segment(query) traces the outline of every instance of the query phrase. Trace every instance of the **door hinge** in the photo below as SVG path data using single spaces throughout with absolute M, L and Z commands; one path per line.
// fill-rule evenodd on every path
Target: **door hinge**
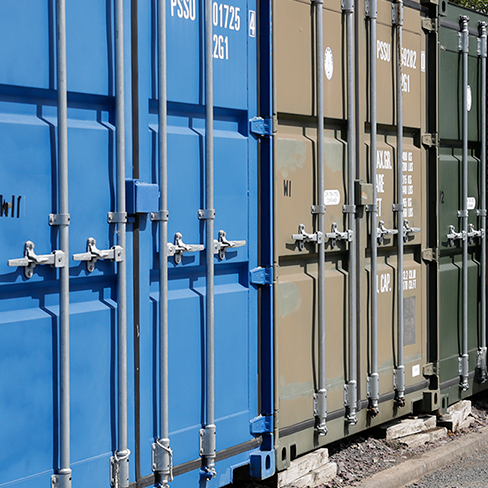
M 258 267 L 250 270 L 250 283 L 257 285 L 271 285 L 273 282 L 273 267 Z
M 250 421 L 250 433 L 255 436 L 260 434 L 271 433 L 273 432 L 273 416 L 265 416 L 259 415 Z
M 430 33 L 433 32 L 437 32 L 438 30 L 438 24 L 437 19 L 426 18 L 422 18 L 422 29 Z
M 422 250 L 422 260 L 428 262 L 437 262 L 438 258 L 438 248 L 427 248 Z
M 422 371 L 423 376 L 427 377 L 432 376 L 436 374 L 436 369 L 434 363 L 428 363 L 423 366 Z
M 271 136 L 276 130 L 277 120 L 276 115 L 272 117 L 255 117 L 250 120 L 250 132 L 256 135 L 263 136 Z
M 425 133 L 421 135 L 422 143 L 422 144 L 428 147 L 434 147 L 438 145 L 438 134 L 436 133 Z

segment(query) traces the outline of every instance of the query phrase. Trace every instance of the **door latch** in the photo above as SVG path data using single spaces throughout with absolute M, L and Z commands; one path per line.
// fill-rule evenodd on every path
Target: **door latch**
M 447 235 L 448 242 L 450 247 L 453 247 L 455 243 L 453 242 L 456 240 L 460 240 L 464 241 L 466 238 L 466 232 L 464 231 L 459 232 L 459 233 L 455 231 L 455 226 L 450 224 L 449 228 L 449 232 Z
M 58 268 L 62 268 L 66 265 L 65 253 L 60 250 L 54 250 L 51 254 L 43 255 L 36 255 L 34 251 L 35 245 L 32 241 L 26 241 L 24 248 L 24 257 L 22 258 L 8 260 L 8 267 L 24 267 L 24 273 L 26 278 L 31 278 L 33 274 L 34 268 L 38 265 L 49 265 Z
M 204 250 L 204 245 L 200 244 L 185 244 L 182 239 L 182 235 L 180 232 L 176 232 L 174 239 L 174 244 L 167 243 L 168 249 L 168 256 L 174 256 L 174 260 L 176 265 L 180 263 L 182 258 L 183 253 L 190 252 L 196 252 Z
M 214 239 L 214 253 L 218 254 L 219 260 L 224 260 L 226 250 L 230 248 L 234 248 L 241 247 L 246 245 L 246 241 L 244 240 L 229 241 L 226 237 L 226 232 L 223 230 L 219 230 L 219 237 L 218 241 Z
M 398 234 L 398 230 L 396 229 L 387 229 L 383 220 L 379 220 L 379 226 L 376 231 L 377 231 L 377 239 L 379 244 L 383 244 L 385 235 L 394 235 Z
M 313 234 L 308 234 L 305 230 L 305 224 L 299 224 L 298 230 L 298 234 L 293 234 L 291 238 L 298 243 L 298 247 L 301 252 L 303 250 L 306 242 L 315 242 L 318 244 L 324 243 L 324 236 L 322 232 L 317 232 Z
M 403 239 L 405 243 L 408 242 L 408 238 L 411 233 L 417 233 L 421 231 L 421 228 L 417 227 L 410 227 L 409 225 L 409 221 L 405 219 L 403 225 Z
M 87 252 L 85 253 L 73 254 L 73 261 L 86 261 L 87 272 L 90 273 L 95 269 L 95 265 L 98 260 L 109 260 L 117 262 L 122 262 L 124 259 L 124 249 L 120 246 L 117 245 L 107 250 L 99 250 L 96 245 L 96 239 L 90 237 L 87 241 Z
M 474 239 L 478 237 L 482 238 L 483 239 L 485 235 L 485 233 L 484 229 L 476 230 L 474 228 L 474 224 L 469 223 L 469 230 L 467 234 L 468 240 L 469 240 L 469 244 L 474 244 Z
M 337 240 L 344 240 L 348 242 L 352 242 L 353 238 L 353 230 L 347 230 L 343 232 L 338 231 L 338 224 L 334 222 L 331 227 L 331 233 L 326 233 L 326 237 L 331 240 L 331 248 L 335 248 L 337 244 Z

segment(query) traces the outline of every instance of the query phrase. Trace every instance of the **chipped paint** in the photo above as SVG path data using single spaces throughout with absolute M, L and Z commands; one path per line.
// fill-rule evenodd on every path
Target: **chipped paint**
M 299 168 L 303 168 L 306 158 L 306 154 L 307 150 L 305 142 L 294 139 L 280 138 L 276 138 L 276 162 L 278 171 L 281 172 L 282 178 L 287 178 L 294 172 Z
M 285 380 L 284 376 L 280 376 L 280 400 L 290 400 L 302 397 L 309 398 L 313 396 L 314 390 L 312 381 L 301 383 L 297 382 L 295 383 L 285 384 Z
M 299 295 L 299 291 L 297 285 L 292 282 L 278 282 L 278 303 L 279 313 L 282 318 L 300 309 L 302 299 Z

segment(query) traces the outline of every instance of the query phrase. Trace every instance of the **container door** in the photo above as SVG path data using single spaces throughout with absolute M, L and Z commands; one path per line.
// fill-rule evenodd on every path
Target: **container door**
M 205 151 L 205 99 L 204 2 L 191 0 L 187 2 L 166 2 L 167 71 L 168 75 L 168 240 L 178 254 L 168 258 L 169 301 L 169 436 L 173 457 L 175 479 L 170 486 L 199 486 L 201 461 L 200 454 L 200 432 L 206 421 L 207 386 L 205 381 L 206 335 L 206 252 L 214 254 L 215 276 L 215 399 L 217 474 L 210 486 L 223 486 L 232 480 L 232 466 L 249 465 L 250 453 L 262 444 L 262 437 L 252 435 L 249 422 L 260 413 L 258 405 L 258 342 L 257 287 L 250 283 L 250 271 L 258 265 L 258 194 L 257 137 L 251 134 L 249 120 L 257 116 L 257 82 L 256 3 L 236 0 L 230 3 L 213 2 L 211 12 L 213 24 L 212 38 L 214 106 L 214 138 L 215 242 L 227 239 L 231 244 L 220 255 L 212 249 L 205 249 L 205 221 L 199 218 L 199 209 L 205 209 L 206 162 Z M 152 480 L 152 445 L 160 435 L 160 406 L 161 396 L 160 363 L 159 269 L 160 259 L 159 237 L 160 225 L 147 214 L 136 214 L 138 247 L 135 257 L 138 269 L 134 278 L 140 297 L 140 309 L 136 318 L 135 352 L 136 460 L 137 479 Z M 138 140 L 133 177 L 152 184 L 160 184 L 158 141 L 159 133 L 158 94 L 157 15 L 153 1 L 139 1 L 137 10 L 138 48 L 138 107 L 139 129 L 135 136 Z
M 480 230 L 482 226 L 482 193 L 484 184 L 480 162 L 482 129 L 480 116 L 483 109 L 481 97 L 481 62 L 479 44 L 478 22 L 487 20 L 483 16 L 449 4 L 445 19 L 441 17 L 441 25 L 439 33 L 439 98 L 439 128 L 438 185 L 437 200 L 438 218 L 439 266 L 438 305 L 439 309 L 439 365 L 443 407 L 479 390 L 483 371 L 486 379 L 486 355 L 483 351 L 483 340 L 482 328 L 486 327 L 481 318 L 483 302 L 486 305 L 486 297 L 482 296 L 481 277 L 483 263 L 481 254 L 484 243 Z M 469 15 L 466 51 L 467 65 L 466 107 L 467 111 L 467 140 L 463 136 L 463 53 L 460 48 L 462 36 L 462 16 Z M 464 220 L 463 213 L 465 203 L 467 211 L 466 226 L 469 234 L 463 238 Z M 463 190 L 464 171 L 466 171 L 467 195 Z M 462 259 L 466 246 L 466 261 Z M 465 290 L 467 299 L 462 298 Z M 464 155 L 463 140 L 466 146 Z
M 0 229 L 2 256 L 0 268 L 0 443 L 5 447 L 0 464 L 0 485 L 48 487 L 60 464 L 60 438 L 63 434 L 60 416 L 60 269 L 49 264 L 53 251 L 59 250 L 59 228 L 50 214 L 59 214 L 57 136 L 56 23 L 54 2 L 32 0 L 27 8 L 20 2 L 3 2 L 0 6 L 0 41 L 4 48 L 0 53 Z M 113 6 L 110 1 L 88 0 L 83 2 L 67 2 L 67 35 L 69 239 L 70 254 L 65 257 L 65 266 L 69 266 L 71 418 L 70 433 L 72 484 L 81 487 L 110 485 L 110 459 L 116 447 L 117 397 L 116 368 L 117 264 L 108 259 L 92 261 L 93 267 L 87 267 L 87 261 L 73 261 L 73 253 L 87 253 L 87 240 L 93 237 L 99 250 L 110 250 L 116 243 L 115 226 L 108 223 L 108 212 L 115 211 L 114 92 L 114 47 Z M 24 247 L 30 241 L 38 261 L 30 254 L 31 267 L 8 265 L 8 260 L 24 257 Z
M 368 249 L 366 253 L 367 285 L 371 293 L 371 260 L 369 256 L 372 240 L 376 239 L 378 251 L 378 266 L 376 290 L 378 303 L 378 369 L 380 380 L 380 398 L 390 392 L 395 383 L 394 370 L 398 365 L 398 273 L 402 272 L 405 385 L 407 395 L 425 388 L 426 382 L 422 372 L 427 360 L 427 326 L 426 266 L 422 259 L 422 251 L 427 245 L 426 181 L 426 150 L 422 143 L 421 135 L 426 132 L 426 33 L 420 26 L 425 13 L 421 8 L 405 6 L 403 10 L 402 43 L 402 77 L 400 85 L 402 95 L 403 123 L 402 155 L 398 153 L 398 82 L 396 72 L 398 58 L 397 27 L 392 24 L 392 7 L 386 2 L 379 2 L 378 9 L 376 52 L 377 74 L 377 116 L 378 128 L 376 162 L 377 221 L 379 230 L 368 227 Z M 364 136 L 364 167 L 361 177 L 366 181 L 371 181 L 371 167 L 370 130 L 367 126 Z M 398 240 L 403 233 L 403 270 L 399 271 Z M 364 297 L 366 301 L 364 320 L 371 326 L 371 305 L 369 297 Z M 404 229 L 399 229 L 396 207 L 403 204 Z M 401 196 L 398 193 L 399 163 L 402 170 Z M 407 399 L 407 406 L 398 408 L 397 415 L 412 407 Z M 363 93 L 368 94 L 369 87 L 362 87 Z M 380 414 L 386 407 L 379 406 Z M 371 109 L 367 107 L 368 119 Z M 406 226 L 411 230 L 405 233 Z
M 392 24 L 392 3 L 379 1 L 375 50 L 377 66 L 377 108 L 378 126 L 375 182 L 371 176 L 369 20 L 361 3 L 355 4 L 356 27 L 353 31 L 353 74 L 354 132 L 348 126 L 347 14 L 339 1 L 323 5 L 323 53 L 317 56 L 317 31 L 316 5 L 298 0 L 286 2 L 274 1 L 274 90 L 278 125 L 274 143 L 274 240 L 276 271 L 275 304 L 275 380 L 279 442 L 277 469 L 285 469 L 294 458 L 319 446 L 410 412 L 428 384 L 422 373 L 427 360 L 427 326 L 426 267 L 421 257 L 427 241 L 426 214 L 426 151 L 421 141 L 426 129 L 426 35 L 420 26 L 427 13 L 419 3 L 404 9 L 403 40 L 403 76 L 400 85 L 396 83 L 396 28 Z M 319 230 L 318 187 L 320 164 L 324 166 L 325 188 L 325 371 L 327 395 L 327 435 L 318 435 L 317 418 L 320 371 L 319 274 L 318 242 L 321 238 Z M 399 236 L 405 235 L 401 284 L 403 291 L 404 327 L 405 407 L 398 407 L 394 400 L 394 370 L 398 365 L 398 264 L 397 249 Z M 374 418 L 368 412 L 370 392 L 368 380 L 371 370 L 371 299 L 373 292 L 378 296 L 378 338 L 379 412 Z M 371 245 L 379 230 L 371 228 L 371 209 L 374 202 L 377 206 L 382 229 L 390 230 L 378 244 L 377 277 L 373 280 L 371 274 Z M 317 68 L 324 73 L 324 133 L 317 136 Z M 403 91 L 403 150 L 398 154 L 396 86 Z M 408 232 L 399 231 L 393 205 L 400 203 L 404 206 L 404 221 L 409 227 Z M 324 162 L 318 161 L 318 137 L 324 140 Z M 403 171 L 401 194 L 397 190 L 399 163 Z M 356 151 L 355 168 L 350 169 L 349 152 Z M 351 250 L 355 252 L 355 271 L 351 264 Z M 373 184 L 377 191 L 377 202 L 372 199 Z M 355 217 L 351 227 L 349 214 L 353 209 Z M 353 193 L 356 208 L 349 208 Z M 355 419 L 348 418 L 354 408 Z M 352 171 L 353 184 L 348 183 Z

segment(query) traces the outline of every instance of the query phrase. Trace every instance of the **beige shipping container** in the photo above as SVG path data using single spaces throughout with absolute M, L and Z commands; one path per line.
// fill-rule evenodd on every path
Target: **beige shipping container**
M 327 435 L 317 435 L 314 400 L 319 387 L 319 327 L 318 217 L 311 209 L 319 203 L 317 139 L 316 8 L 314 2 L 302 0 L 275 0 L 273 4 L 275 110 L 278 121 L 274 138 L 275 366 L 275 442 L 278 470 L 285 469 L 293 458 L 323 445 L 423 407 L 424 392 L 428 388 L 427 327 L 427 271 L 422 256 L 427 246 L 427 191 L 426 148 L 421 144 L 426 128 L 426 33 L 421 26 L 427 11 L 412 1 L 404 9 L 402 62 L 403 146 L 399 159 L 397 123 L 396 28 L 392 23 L 392 2 L 378 2 L 376 55 L 377 69 L 377 122 L 376 182 L 371 178 L 370 25 L 363 2 L 355 6 L 353 75 L 355 112 L 354 136 L 348 132 L 347 109 L 347 37 L 345 17 L 339 0 L 323 4 L 324 39 L 322 52 L 324 79 L 324 168 L 325 234 L 352 232 L 353 240 L 325 237 L 325 346 L 327 405 Z M 395 401 L 394 371 L 398 366 L 398 238 L 397 217 L 392 205 L 403 203 L 403 220 L 411 229 L 404 243 L 402 279 L 404 336 L 405 407 Z M 373 293 L 377 298 L 379 412 L 370 409 L 368 378 L 372 371 L 371 306 Z M 371 227 L 373 182 L 376 186 L 378 226 L 389 230 L 378 243 L 376 286 L 372 286 L 371 244 L 379 232 Z M 345 406 L 345 387 L 351 379 L 351 357 L 354 353 L 356 367 L 355 378 L 357 382 L 356 423 L 347 421 L 348 410 Z M 355 187 L 349 188 L 348 143 L 355 139 Z M 351 190 L 356 194 L 355 227 L 349 230 L 349 217 L 343 206 L 348 204 Z M 356 270 L 351 276 L 349 254 L 352 245 L 356 252 Z M 399 160 L 403 171 L 400 198 L 397 189 Z M 349 327 L 351 306 L 355 311 L 354 338 Z M 353 294 L 350 290 L 350 278 L 356 283 Z M 356 340 L 356 347 L 351 351 L 351 340 Z

